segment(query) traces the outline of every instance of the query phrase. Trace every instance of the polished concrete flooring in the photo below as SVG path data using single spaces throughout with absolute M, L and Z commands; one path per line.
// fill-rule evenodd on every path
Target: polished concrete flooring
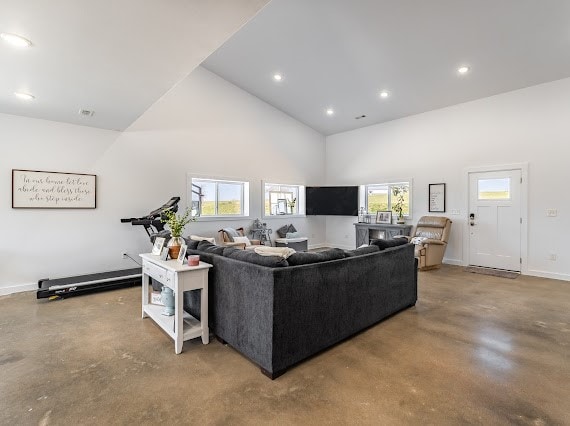
M 420 273 L 419 304 L 298 365 L 273 382 L 264 376 L 255 365 L 232 349 L 214 340 L 206 346 L 197 339 L 185 343 L 183 353 L 175 356 L 173 342 L 149 319 L 141 320 L 139 287 L 53 301 L 36 301 L 34 292 L 0 297 L 0 425 L 151 424 L 415 424 L 510 424 L 535 425 L 570 424 L 570 283 L 524 276 L 514 280 L 466 273 L 460 267 L 446 266 L 440 270 Z

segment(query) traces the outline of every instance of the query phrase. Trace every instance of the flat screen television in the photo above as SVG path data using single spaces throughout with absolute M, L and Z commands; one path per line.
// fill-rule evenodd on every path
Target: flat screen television
M 306 187 L 306 215 L 325 215 L 348 216 L 358 216 L 358 186 L 329 186 L 325 187 Z

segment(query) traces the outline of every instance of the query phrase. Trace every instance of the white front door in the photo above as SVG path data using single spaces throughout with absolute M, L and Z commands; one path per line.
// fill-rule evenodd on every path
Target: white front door
M 468 220 L 469 232 L 469 265 L 516 271 L 521 271 L 521 169 L 511 170 L 469 173 L 469 216 Z

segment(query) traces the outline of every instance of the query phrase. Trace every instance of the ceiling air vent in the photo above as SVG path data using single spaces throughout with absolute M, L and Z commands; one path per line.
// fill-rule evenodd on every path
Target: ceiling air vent
M 85 117 L 91 117 L 93 116 L 95 112 L 91 110 L 81 109 L 80 109 L 78 113 L 80 116 Z
M 354 118 L 357 120 L 366 118 L 366 115 L 361 115 Z

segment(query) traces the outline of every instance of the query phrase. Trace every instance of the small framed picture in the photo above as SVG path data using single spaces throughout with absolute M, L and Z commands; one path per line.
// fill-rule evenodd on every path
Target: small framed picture
M 177 260 L 180 263 L 184 264 L 187 250 L 187 245 L 181 245 L 181 246 Z
M 376 223 L 379 223 L 390 224 L 392 220 L 392 212 L 390 211 L 378 211 L 376 215 Z
M 160 255 L 160 259 L 166 261 L 168 257 L 169 250 L 168 247 L 163 247 L 161 252 Z
M 152 250 L 152 254 L 155 255 L 160 255 L 164 246 L 165 240 L 165 238 L 161 237 L 157 237 L 155 240 L 154 245 Z
M 435 184 L 429 184 L 429 212 L 445 212 L 446 208 L 445 198 L 446 198 L 446 183 L 437 183 Z

